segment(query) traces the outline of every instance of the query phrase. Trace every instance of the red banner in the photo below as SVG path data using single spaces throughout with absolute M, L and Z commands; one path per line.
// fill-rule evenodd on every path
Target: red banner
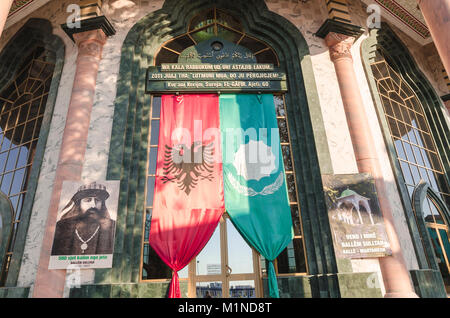
M 221 157 L 219 111 L 219 100 L 217 95 L 163 95 L 162 100 L 154 200 L 149 243 L 165 263 L 174 271 L 169 294 L 169 298 L 179 298 L 180 294 L 177 271 L 183 269 L 201 251 L 208 241 L 216 228 L 225 209 L 222 170 Z

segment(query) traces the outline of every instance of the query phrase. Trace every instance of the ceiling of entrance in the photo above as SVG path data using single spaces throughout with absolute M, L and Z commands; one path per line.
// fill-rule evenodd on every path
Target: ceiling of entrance
M 378 4 L 382 9 L 382 16 L 387 20 L 396 25 L 403 30 L 419 43 L 425 44 L 431 41 L 430 33 L 427 27 L 423 17 L 417 5 L 417 0 L 361 0 L 367 4 Z M 8 17 L 11 18 L 22 13 L 27 14 L 31 12 L 24 12 L 26 11 L 36 9 L 37 5 L 41 2 L 44 4 L 49 1 L 35 0 L 14 0 Z
M 376 4 L 380 6 L 382 17 L 398 27 L 418 42 L 424 44 L 431 42 L 431 38 L 429 30 L 426 25 L 426 23 L 417 4 L 417 0 L 361 0 L 366 4 Z
M 397 4 L 404 8 L 404 9 L 416 19 L 425 24 L 425 21 L 419 9 L 417 4 L 417 0 L 397 0 L 392 2 L 397 2 Z

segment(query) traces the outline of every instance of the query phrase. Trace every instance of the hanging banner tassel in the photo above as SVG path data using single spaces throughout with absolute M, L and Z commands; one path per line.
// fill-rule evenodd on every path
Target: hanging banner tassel
M 173 271 L 173 274 L 172 279 L 170 285 L 169 294 L 169 298 L 181 298 L 181 295 L 179 283 L 179 277 L 177 271 Z
M 277 279 L 275 269 L 273 263 L 273 261 L 269 261 L 268 268 L 268 282 L 269 296 L 272 298 L 279 298 L 279 293 Z

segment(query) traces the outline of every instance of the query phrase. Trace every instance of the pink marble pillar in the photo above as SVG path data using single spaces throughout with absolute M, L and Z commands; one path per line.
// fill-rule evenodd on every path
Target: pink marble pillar
M 334 64 L 352 141 L 358 168 L 360 173 L 369 173 L 374 177 L 380 205 L 385 223 L 387 233 L 392 250 L 393 255 L 387 257 L 379 258 L 380 266 L 386 291 L 385 297 L 417 297 L 414 291 L 404 259 L 395 227 L 393 221 L 393 217 L 390 205 L 387 199 L 387 194 L 376 151 L 375 152 L 373 138 L 370 131 L 368 119 L 364 109 L 362 96 L 361 96 L 354 69 L 352 56 L 350 50 L 355 39 L 353 37 L 331 32 L 324 38 L 329 49 L 331 58 Z
M 448 75 L 450 72 L 450 0 L 418 0 L 418 4 L 423 16 L 430 31 L 432 38 L 443 63 Z
M 64 130 L 50 205 L 44 237 L 34 289 L 33 297 L 49 297 L 54 298 L 63 296 L 66 270 L 49 270 L 48 268 L 56 223 L 58 210 L 57 211 L 63 180 L 80 181 L 83 166 L 92 107 L 94 99 L 97 75 L 103 47 L 106 41 L 106 36 L 102 30 L 93 30 L 72 35 L 78 47 L 78 54 L 74 82 Z
M 13 0 L 1 0 L 0 3 L 0 38 L 2 33 L 9 13 L 13 2 Z

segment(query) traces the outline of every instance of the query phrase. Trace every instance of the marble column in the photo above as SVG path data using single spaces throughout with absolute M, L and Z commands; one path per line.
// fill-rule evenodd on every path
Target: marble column
M 380 266 L 386 291 L 385 297 L 417 297 L 413 288 L 402 252 L 400 245 L 398 236 L 394 225 L 392 213 L 390 205 L 387 199 L 386 189 L 381 171 L 380 165 L 374 147 L 374 143 L 369 126 L 369 122 L 363 106 L 363 100 L 359 89 L 355 72 L 351 52 L 351 48 L 355 38 L 346 35 L 330 32 L 325 38 L 326 43 L 329 48 L 331 59 L 334 64 L 348 124 L 358 168 L 360 173 L 370 173 L 374 178 L 380 205 L 385 223 L 386 229 L 393 255 L 385 257 L 379 258 Z
M 429 29 L 433 40 L 441 59 L 448 74 L 450 74 L 450 0 L 417 0 L 418 4 L 424 18 Z
M 1 0 L 0 3 L 0 38 L 1 36 L 1 35 L 9 13 L 13 2 L 13 0 Z
M 82 171 L 87 143 L 91 112 L 94 101 L 97 75 L 103 47 L 107 37 L 103 31 L 98 29 L 74 34 L 73 38 L 78 47 L 78 52 L 74 82 L 64 130 L 58 162 L 44 237 L 34 289 L 33 297 L 49 297 L 54 298 L 63 296 L 66 270 L 49 270 L 48 268 L 56 223 L 57 219 L 58 207 L 62 186 L 64 180 L 76 181 L 81 180 Z

